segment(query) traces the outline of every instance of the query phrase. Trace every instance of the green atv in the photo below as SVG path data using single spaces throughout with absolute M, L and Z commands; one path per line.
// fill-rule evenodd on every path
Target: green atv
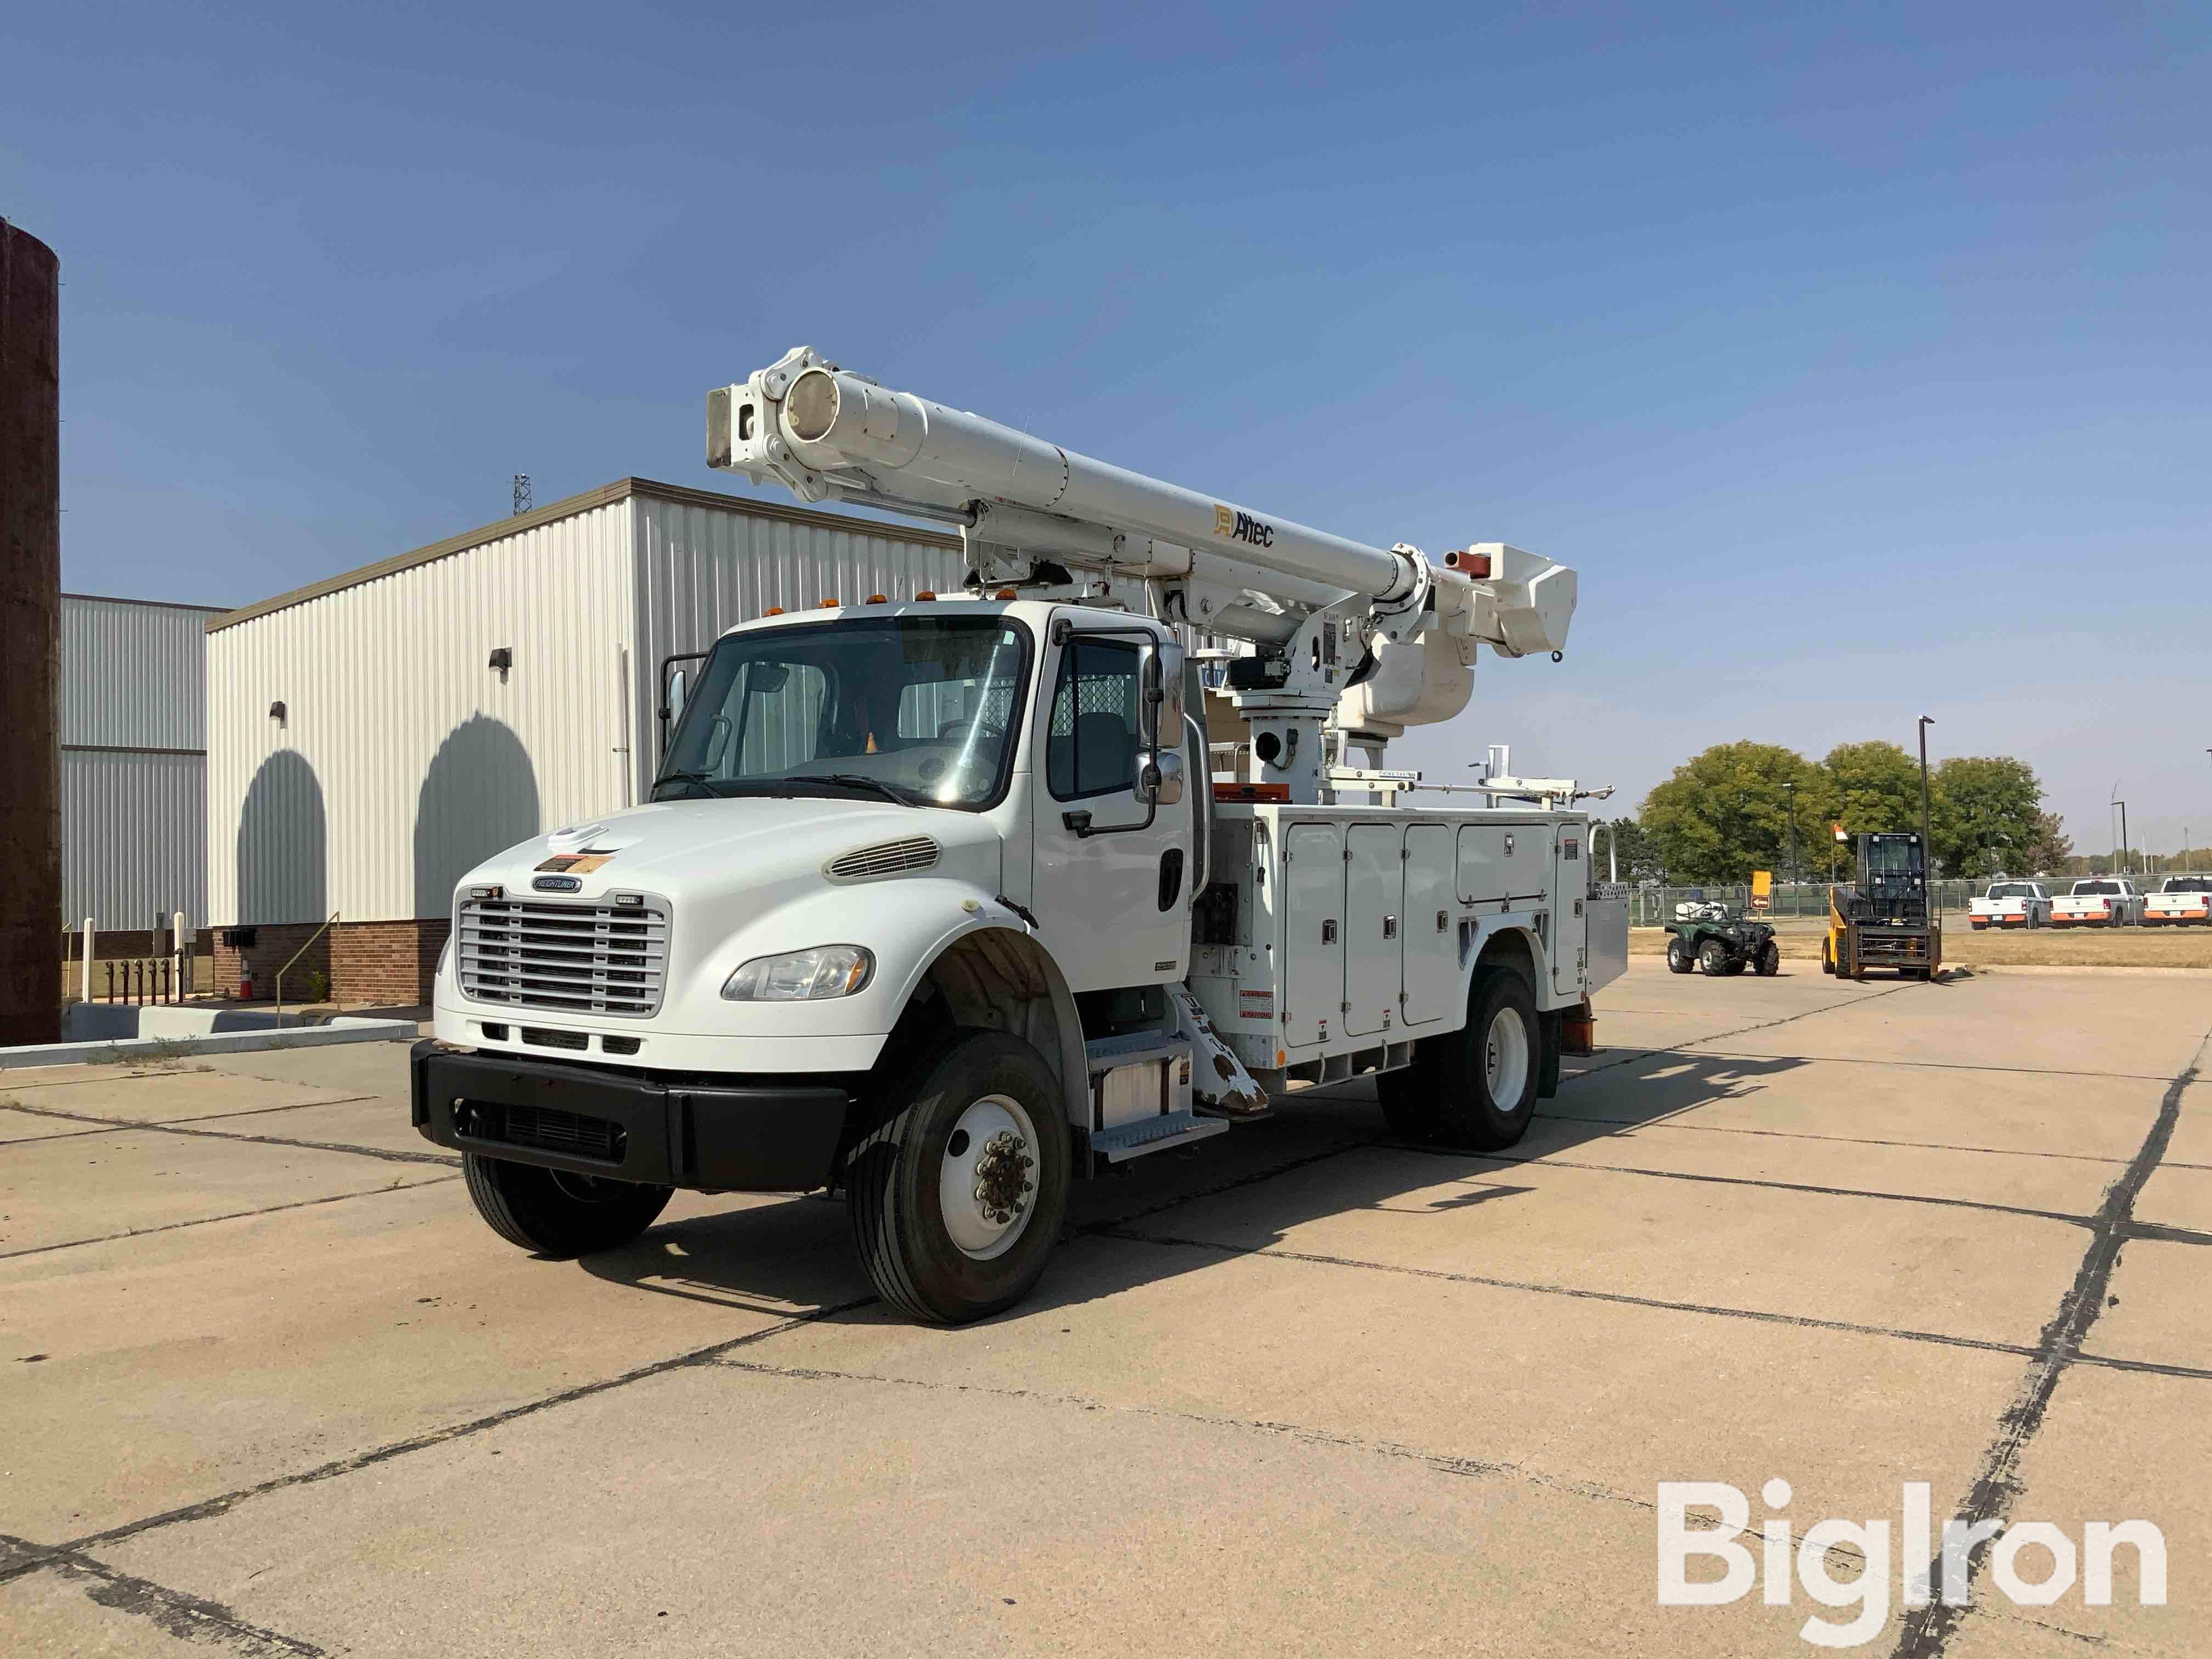
M 1689 974 L 1694 967 L 1709 975 L 1739 975 L 1748 966 L 1764 977 L 1778 975 L 1781 957 L 1772 926 L 1741 918 L 1718 902 L 1693 901 L 1677 905 L 1676 920 L 1666 925 L 1671 933 L 1667 950 L 1668 966 L 1674 974 Z

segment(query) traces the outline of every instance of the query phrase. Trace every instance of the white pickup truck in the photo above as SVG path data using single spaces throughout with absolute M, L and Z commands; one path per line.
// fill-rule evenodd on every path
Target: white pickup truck
M 2049 924 L 2052 913 L 2051 897 L 2041 884 L 2030 881 L 1993 881 L 1984 896 L 1969 900 L 1969 924 L 1973 932 L 1992 928 L 2037 928 Z
M 2077 880 L 2069 892 L 2051 901 L 2051 925 L 2058 927 L 2081 926 L 2116 927 L 2137 925 L 2142 918 L 2144 899 L 2131 879 L 2126 878 L 2104 877 Z
M 2167 877 L 2158 891 L 2144 897 L 2141 919 L 2144 926 L 2212 926 L 2212 878 L 2201 876 Z

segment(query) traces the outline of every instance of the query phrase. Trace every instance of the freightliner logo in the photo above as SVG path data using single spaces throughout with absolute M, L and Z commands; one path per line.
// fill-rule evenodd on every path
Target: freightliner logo
M 1218 536 L 1262 547 L 1271 547 L 1275 527 L 1247 514 L 1217 503 L 1215 532 Z

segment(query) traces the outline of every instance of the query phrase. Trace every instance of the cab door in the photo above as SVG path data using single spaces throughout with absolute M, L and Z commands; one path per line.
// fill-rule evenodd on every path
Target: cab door
M 1048 643 L 1032 717 L 1030 799 L 1033 812 L 1031 908 L 1042 938 L 1075 992 L 1180 981 L 1186 975 L 1189 935 L 1187 884 L 1190 873 L 1191 813 L 1200 792 L 1186 787 L 1182 800 L 1151 810 L 1136 799 L 1135 768 L 1143 735 L 1138 713 L 1141 653 L 1133 634 L 1075 631 L 1055 647 Z

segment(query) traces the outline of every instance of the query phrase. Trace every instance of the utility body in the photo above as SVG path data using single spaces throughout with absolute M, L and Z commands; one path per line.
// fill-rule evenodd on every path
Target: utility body
M 2143 919 L 2144 899 L 2131 878 L 2102 877 L 2075 880 L 2069 892 L 2052 900 L 2051 922 L 2055 927 L 2134 926 Z
M 2143 926 L 2212 926 L 2212 878 L 2191 875 L 2166 878 L 2157 891 L 2143 896 L 2141 920 Z
M 730 629 L 688 681 L 650 803 L 532 840 L 471 872 L 454 893 L 453 940 L 437 975 L 435 1037 L 414 1053 L 414 1118 L 428 1139 L 464 1152 L 470 1192 L 492 1227 L 526 1249 L 562 1256 L 619 1244 L 648 1226 L 672 1190 L 842 1190 L 860 1253 L 884 1297 L 919 1318 L 957 1322 L 1009 1305 L 1033 1284 L 1061 1229 L 1072 1181 L 1260 1120 L 1290 1089 L 1374 1074 L 1389 1123 L 1408 1137 L 1492 1149 L 1520 1138 L 1570 1042 L 1589 1042 L 1590 993 L 1626 969 L 1626 905 L 1591 898 L 1586 817 L 1570 780 L 1487 780 L 1478 807 L 1379 766 L 1392 736 L 1465 706 L 1478 646 L 1507 655 L 1562 651 L 1575 593 L 1571 570 L 1497 543 L 1430 562 L 1411 547 L 1367 548 L 1108 466 L 981 419 L 879 388 L 801 350 L 709 399 L 709 459 L 818 499 L 860 499 L 960 524 L 972 579 L 963 595 L 843 596 Z M 1202 708 L 1213 695 L 1249 728 L 1252 778 L 1215 779 Z M 1212 693 L 1185 647 L 1199 629 L 1240 644 Z
M 2051 912 L 2051 897 L 2043 884 L 2033 881 L 2000 880 L 1990 883 L 1984 895 L 1969 899 L 1969 927 L 1973 931 L 2037 928 L 2048 924 Z

